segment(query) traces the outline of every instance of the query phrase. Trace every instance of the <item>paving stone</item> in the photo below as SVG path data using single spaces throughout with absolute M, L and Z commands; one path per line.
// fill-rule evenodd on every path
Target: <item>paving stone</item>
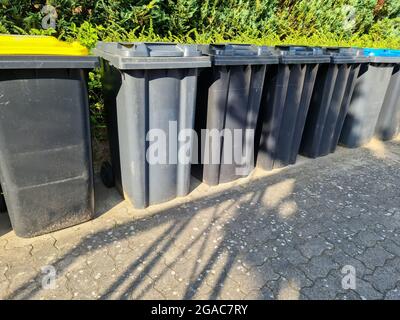
M 205 281 L 197 281 L 188 286 L 186 290 L 189 294 L 188 293 L 187 297 L 194 300 L 210 300 L 212 295 L 214 291 L 214 288 L 210 287 Z
M 96 285 L 96 281 L 92 278 L 92 271 L 86 267 L 79 270 L 75 270 L 67 273 L 66 275 L 68 279 L 67 285 L 70 290 L 72 295 L 72 299 L 82 300 L 91 299 L 95 299 L 99 298 L 99 291 Z
M 243 264 L 247 267 L 260 266 L 266 263 L 270 259 L 278 256 L 277 248 L 275 245 L 271 245 L 271 243 L 267 243 L 269 244 L 262 244 L 253 248 L 251 248 L 244 254 L 243 259 Z M 272 244 L 274 244 L 273 241 Z
M 281 279 L 276 282 L 273 284 L 274 288 L 273 290 L 274 294 L 274 298 L 278 300 L 299 300 L 300 298 L 300 294 L 301 286 L 298 280 L 281 278 Z M 271 282 L 269 285 L 271 286 Z
M 359 300 L 361 299 L 357 293 L 352 290 L 346 290 L 346 292 L 344 293 L 339 293 L 336 297 L 335 299 L 338 300 Z
M 326 255 L 322 256 L 317 256 L 312 258 L 308 263 L 304 264 L 301 265 L 301 268 L 308 277 L 308 278 L 313 279 L 322 278 L 326 277 L 331 270 L 339 268 L 339 264 L 335 262 L 332 258 Z
M 262 295 L 264 300 L 275 300 L 278 292 L 279 284 L 279 280 L 274 280 L 276 281 L 271 281 L 266 284 L 261 290 Z
M 40 273 L 35 269 L 28 265 L 29 266 L 23 265 L 14 266 L 7 270 L 6 276 L 10 283 L 9 290 L 13 297 L 18 298 L 28 298 L 32 296 L 33 292 L 35 292 L 41 288 L 41 281 L 42 277 Z
M 264 295 L 260 289 L 256 289 L 249 292 L 249 293 L 245 295 L 244 300 L 264 300 Z
M 341 250 L 339 249 L 338 249 L 333 252 L 330 256 L 339 266 L 339 270 L 343 270 L 341 269 L 347 266 L 350 266 L 354 268 L 357 276 L 362 278 L 364 275 L 373 271 L 374 270 L 370 269 L 367 270 L 364 264 L 360 261 L 352 257 Z
M 306 263 L 310 260 L 303 256 L 302 253 L 297 248 L 286 246 L 284 249 L 280 248 L 279 251 L 279 256 L 285 259 L 291 263 L 293 265 L 297 265 Z
M 183 282 L 179 282 L 175 277 L 174 271 L 170 270 L 169 272 L 165 272 L 158 278 L 154 282 L 154 288 L 163 294 L 163 295 L 172 299 L 186 299 L 190 296 L 192 296 L 195 292 L 189 289 L 191 284 L 189 281 Z
M 218 294 L 215 298 L 225 300 L 234 300 L 243 299 L 246 295 L 240 289 L 239 284 L 235 281 L 231 280 L 227 280 L 222 284 Z
M 353 239 L 342 238 L 339 242 L 335 243 L 335 247 L 336 247 L 348 255 L 352 257 L 355 257 L 362 254 L 365 250 L 365 247 L 360 246 L 360 244 L 352 240 Z
M 55 245 L 55 241 L 52 237 L 47 241 L 43 241 L 39 243 L 33 243 L 31 253 L 32 257 L 36 260 L 38 264 L 43 266 L 48 265 L 54 264 L 58 257 L 59 251 L 55 248 L 54 243 Z
M 81 256 L 75 256 L 71 254 L 68 254 L 61 256 L 56 262 L 51 265 L 55 267 L 57 273 L 59 274 L 64 273 L 69 270 L 75 270 L 80 269 L 84 266 L 86 267 L 87 264 L 85 255 Z
M 279 274 L 274 272 L 271 265 L 268 262 L 261 266 L 254 267 L 249 271 L 256 273 L 260 276 L 259 282 L 262 283 L 262 287 L 263 286 L 267 283 L 271 281 L 277 280 L 281 277 L 280 276 Z
M 384 239 L 383 237 L 370 230 L 365 230 L 358 233 L 355 238 L 356 238 L 355 241 L 356 241 L 361 245 L 364 247 L 370 247 L 374 246 L 377 242 Z
M 6 275 L 5 275 L 9 268 L 8 264 L 6 263 L 0 262 L 0 281 L 5 281 L 7 280 Z
M 153 289 L 145 292 L 140 298 L 143 300 L 164 300 L 166 299 L 164 295 L 163 295 L 158 291 L 154 289 Z
M 359 295 L 362 300 L 378 300 L 383 299 L 383 294 L 378 291 L 368 282 L 364 280 L 357 278 L 356 281 L 356 288 L 354 291 Z
M 398 271 L 391 267 L 386 266 L 382 267 L 377 267 L 373 273 L 372 275 L 368 275 L 363 278 L 367 281 L 375 288 L 380 292 L 383 293 L 389 289 L 395 287 L 396 283 L 400 281 L 400 275 Z
M 356 256 L 355 258 L 361 261 L 369 268 L 374 269 L 375 267 L 382 266 L 384 265 L 386 260 L 395 257 L 390 253 L 388 252 L 381 247 L 380 246 L 376 246 L 372 248 L 367 248 L 363 253 Z
M 6 299 L 8 295 L 8 291 L 9 283 L 7 280 L 4 280 L 0 281 L 0 300 Z
M 242 270 L 245 272 L 238 271 L 234 273 L 230 273 L 228 276 L 239 284 L 241 291 L 247 294 L 255 290 L 259 290 L 263 287 L 267 280 L 266 277 L 271 276 L 271 273 L 262 273 L 258 270 L 268 271 L 262 266 L 254 267 L 249 270 Z
M 66 277 L 57 277 L 54 282 L 54 286 L 50 286 L 46 288 L 42 288 L 35 296 L 35 299 L 44 300 L 55 300 L 64 299 L 68 300 L 73 298 L 73 296 L 68 287 L 67 282 L 68 281 Z
M 2 264 L 7 264 L 10 268 L 14 266 L 24 265 L 29 266 L 35 265 L 35 263 L 32 256 L 31 257 L 32 245 L 28 245 L 24 247 L 17 247 L 4 250 L 1 250 L 0 255 L 0 260 Z
M 400 257 L 400 246 L 396 243 L 390 239 L 386 239 L 383 241 L 379 242 L 379 245 L 383 248 L 388 252 L 398 257 Z
M 116 271 L 116 266 L 115 262 L 108 253 L 108 249 L 102 249 L 86 257 L 86 261 L 87 265 L 92 269 L 94 273 L 108 274 L 113 273 Z
M 107 247 L 108 254 L 112 257 L 116 257 L 118 255 L 130 254 L 132 251 L 132 250 L 129 245 L 129 241 L 125 239 L 119 239 L 115 240 L 111 243 Z M 128 236 L 129 236 L 129 232 L 125 235 Z
M 297 266 L 289 265 L 281 272 L 280 273 L 281 277 L 281 281 L 293 282 L 297 284 L 300 288 L 308 286 L 311 286 L 313 282 L 304 271 Z
M 343 291 L 340 285 L 340 279 L 336 276 L 330 275 L 324 278 L 319 278 L 315 281 L 311 287 L 304 288 L 302 291 L 309 299 L 316 300 L 314 299 L 321 300 L 333 300 L 339 294 Z
M 312 238 L 307 240 L 303 245 L 299 246 L 299 249 L 305 257 L 310 258 L 321 255 L 325 250 L 333 249 L 333 245 L 325 240 L 324 238 L 320 237 L 314 237 Z
M 385 266 L 386 267 L 393 268 L 391 269 L 396 269 L 400 277 L 400 256 L 397 256 L 394 258 L 386 261 Z
M 140 278 L 134 276 L 132 277 L 127 277 L 123 284 L 118 288 L 119 295 L 114 296 L 118 299 L 122 298 L 120 297 L 125 297 L 125 299 L 135 299 L 133 300 L 144 299 L 147 295 L 147 299 L 151 296 L 156 296 L 162 299 L 165 299 L 161 292 L 160 292 L 154 288 L 155 281 L 148 276 L 144 276 Z
M 397 285 L 397 287 L 388 291 L 385 295 L 385 299 L 390 300 L 400 300 L 400 285 Z

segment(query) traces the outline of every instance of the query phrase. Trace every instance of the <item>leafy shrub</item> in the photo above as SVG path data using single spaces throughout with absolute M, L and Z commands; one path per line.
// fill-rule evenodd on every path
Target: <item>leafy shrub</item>
M 200 43 L 236 42 L 269 45 L 284 44 L 340 46 L 383 47 L 400 48 L 400 0 L 394 0 L 167 0 L 31 0 L 0 0 L 0 33 L 31 34 L 53 35 L 67 41 L 77 40 L 89 48 L 93 48 L 97 41 L 171 41 L 175 42 Z M 104 131 L 103 106 L 100 88 L 100 80 L 98 72 L 91 72 L 89 76 L 89 95 L 91 107 L 91 120 L 96 134 Z M 41 24 L 44 14 L 40 11 L 45 3 L 54 6 L 57 11 L 57 22 L 56 29 L 43 30 Z

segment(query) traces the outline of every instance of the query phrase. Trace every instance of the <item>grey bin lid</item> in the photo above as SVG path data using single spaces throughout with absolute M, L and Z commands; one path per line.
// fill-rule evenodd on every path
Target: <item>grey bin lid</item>
M 369 56 L 364 55 L 364 51 L 362 48 L 340 47 L 327 47 L 323 49 L 325 53 L 330 55 L 331 59 L 331 63 L 338 64 L 364 63 L 368 63 L 370 60 Z
M 0 55 L 0 69 L 91 69 L 95 68 L 99 66 L 99 61 L 98 57 L 94 56 L 68 56 L 46 55 Z
M 324 53 L 322 48 L 318 47 L 296 46 L 289 46 L 281 45 L 274 48 L 279 52 L 280 56 L 280 62 L 283 64 L 302 64 L 325 63 L 329 63 L 331 59 L 329 54 Z
M 211 57 L 213 65 L 238 65 L 271 64 L 278 64 L 279 60 L 278 56 L 274 49 L 266 46 L 260 46 L 245 44 L 214 44 L 212 45 L 202 45 L 201 49 L 203 53 Z
M 209 57 L 202 55 L 201 51 L 198 49 L 198 45 L 194 45 L 167 43 L 123 42 L 98 42 L 96 46 L 92 51 L 115 67 L 122 70 L 147 69 L 162 69 L 185 68 L 195 68 L 210 67 L 211 63 Z

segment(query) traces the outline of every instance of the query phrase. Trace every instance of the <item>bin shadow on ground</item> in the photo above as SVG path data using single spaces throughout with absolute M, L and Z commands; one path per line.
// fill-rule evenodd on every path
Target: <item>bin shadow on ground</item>
M 106 229 L 83 238 L 74 250 L 64 253 L 61 258 L 51 263 L 60 275 L 67 271 L 74 262 L 65 258 L 70 257 L 86 256 L 90 252 L 100 251 L 105 246 L 110 247 L 130 237 L 132 228 L 137 235 L 150 233 L 146 243 L 135 243 L 134 239 L 128 240 L 133 252 L 137 251 L 120 273 L 119 277 L 100 292 L 100 299 L 146 298 L 158 282 L 165 283 L 170 292 L 159 292 L 166 297 L 173 298 L 175 291 L 180 293 L 175 297 L 184 299 L 199 298 L 219 298 L 229 274 L 246 270 L 238 261 L 240 256 L 244 264 L 249 266 L 264 265 L 263 259 L 268 256 L 262 254 L 258 257 L 253 251 L 244 250 L 247 240 L 243 238 L 248 236 L 256 219 L 265 219 L 270 222 L 279 219 L 286 219 L 297 213 L 297 207 L 290 195 L 295 189 L 295 179 L 288 179 L 274 183 L 264 191 L 254 187 L 245 192 L 241 186 L 226 193 L 216 194 L 206 198 L 160 212 L 155 215 Z M 10 299 L 26 299 L 33 298 L 42 291 L 40 285 L 43 274 L 39 274 L 6 297 Z M 262 242 L 271 235 L 257 228 L 257 233 L 253 232 L 254 242 L 251 247 L 262 246 Z M 280 190 L 281 197 L 268 200 L 263 199 L 275 189 Z M 272 248 L 265 248 L 266 252 L 273 253 Z M 260 283 L 261 279 L 250 279 L 256 283 Z M 291 279 L 291 283 L 297 283 L 297 279 Z M 235 292 L 239 287 L 229 289 Z M 274 225 L 268 222 L 269 227 Z M 136 245 L 138 250 L 133 249 Z
M 311 230 L 320 228 L 329 232 L 324 222 L 330 219 L 335 207 L 341 208 L 341 194 L 336 192 L 338 181 L 343 185 L 358 182 L 360 190 L 369 190 L 371 195 L 377 194 L 376 184 L 366 185 L 364 181 L 355 181 L 359 174 L 368 174 L 368 165 L 362 166 L 362 161 L 373 162 L 376 158 L 374 151 L 363 151 L 368 157 L 354 155 L 354 150 L 341 151 L 345 158 L 328 156 L 316 161 L 300 161 L 300 165 L 289 167 L 274 174 L 222 191 L 145 216 L 135 218 L 135 212 L 121 200 L 117 192 L 112 188 L 99 205 L 100 212 L 119 205 L 126 214 L 125 218 L 115 218 L 112 212 L 103 214 L 97 221 L 97 226 L 77 229 L 73 228 L 52 234 L 59 249 L 73 235 L 80 240 L 71 249 L 60 252 L 59 257 L 49 263 L 55 267 L 60 278 L 66 277 L 69 281 L 67 295 L 59 298 L 74 297 L 74 292 L 79 290 L 73 279 L 82 270 L 88 270 L 89 274 L 76 298 L 132 299 L 167 298 L 172 299 L 245 298 L 307 298 L 300 289 L 312 285 L 308 272 L 299 266 L 308 261 L 307 250 L 301 250 L 310 240 L 305 237 Z M 4 297 L 10 299 L 25 299 L 50 296 L 55 293 L 41 288 L 43 274 L 39 272 Z M 340 272 L 340 266 L 335 264 L 329 272 L 330 276 Z M 112 219 L 111 226 L 101 219 Z M 332 249 L 325 244 L 321 251 Z

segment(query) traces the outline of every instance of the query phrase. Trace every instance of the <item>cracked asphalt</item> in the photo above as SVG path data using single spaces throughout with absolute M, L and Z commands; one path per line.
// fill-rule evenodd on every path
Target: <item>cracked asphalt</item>
M 256 170 L 253 176 L 230 184 L 210 188 L 199 184 L 188 197 L 143 210 L 135 210 L 112 189 L 105 189 L 97 180 L 96 189 L 97 218 L 87 223 L 47 235 L 31 239 L 18 239 L 11 230 L 5 214 L 0 215 L 0 299 L 400 299 L 400 137 L 393 141 L 384 143 L 375 141 L 363 148 L 355 149 L 339 148 L 335 154 L 314 160 L 301 158 L 295 166 L 266 173 Z M 349 268 L 355 272 L 351 288 L 342 287 L 343 277 L 354 274 L 342 273 Z

